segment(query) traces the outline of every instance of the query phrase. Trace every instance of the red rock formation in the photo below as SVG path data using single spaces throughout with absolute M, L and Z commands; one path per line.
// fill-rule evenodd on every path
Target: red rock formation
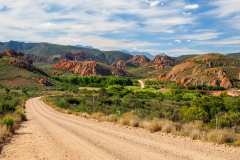
M 232 84 L 230 80 L 228 79 L 230 78 L 224 77 L 221 81 L 220 86 L 224 88 L 231 88 L 232 86 Z
M 126 62 L 129 64 L 132 64 L 138 66 L 143 66 L 147 65 L 150 61 L 148 58 L 142 55 L 137 55 L 135 56 Z
M 181 85 L 186 86 L 196 86 L 207 85 L 211 86 L 222 87 L 226 89 L 230 88 L 233 86 L 230 78 L 230 72 L 225 71 L 223 67 L 221 66 L 226 66 L 228 61 L 222 58 L 224 58 L 224 57 L 217 55 L 209 54 L 211 55 L 203 55 L 195 57 L 191 59 L 189 59 L 175 66 L 167 73 L 159 76 L 159 79 L 162 80 L 169 81 L 173 81 Z
M 126 65 L 125 61 L 121 60 L 120 60 L 116 61 L 116 62 L 112 64 L 112 74 L 116 76 L 123 76 L 127 75 L 126 66 Z
M 155 66 L 156 69 L 163 69 L 167 67 L 173 66 L 175 63 L 174 59 L 173 59 L 170 57 L 166 55 L 157 55 L 152 62 Z
M 61 69 L 72 72 L 76 74 L 78 74 L 82 76 L 92 76 L 96 75 L 96 61 L 73 61 L 61 60 L 60 62 L 54 65 L 54 68 L 59 69 Z

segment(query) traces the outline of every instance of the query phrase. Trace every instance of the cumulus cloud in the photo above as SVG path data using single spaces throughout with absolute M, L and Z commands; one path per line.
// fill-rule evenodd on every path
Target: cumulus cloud
M 194 10 L 199 8 L 199 5 L 197 4 L 188 4 L 190 5 L 186 5 L 184 8 L 187 10 Z
M 239 0 L 214 0 L 216 1 L 211 1 L 211 3 L 210 4 L 215 7 L 215 9 L 209 12 L 216 15 L 217 16 L 221 17 L 230 16 L 235 14 L 239 14 L 240 12 L 240 5 Z
M 190 4 L 183 0 L 77 0 L 23 0 L 19 1 L 7 0 L 0 0 L 0 17 L 1 21 L 0 32 L 0 41 L 15 40 L 23 41 L 50 42 L 64 44 L 80 44 L 97 47 L 101 49 L 128 49 L 137 48 L 146 51 L 156 52 L 175 40 L 188 41 L 206 41 L 214 39 L 218 39 L 221 33 L 213 31 L 205 31 L 192 33 L 190 29 L 202 28 L 203 27 L 207 28 L 209 26 L 199 26 L 199 17 L 192 11 L 199 8 L 199 4 Z M 236 16 L 235 20 L 239 19 L 236 14 L 239 12 L 238 4 L 226 4 L 225 0 L 217 0 L 210 4 L 215 7 L 213 11 L 220 16 Z M 229 3 L 235 3 L 239 0 L 228 0 Z M 223 13 L 219 13 L 221 9 L 224 9 Z M 231 23 L 232 18 L 228 23 Z M 176 45 L 183 45 L 183 43 Z

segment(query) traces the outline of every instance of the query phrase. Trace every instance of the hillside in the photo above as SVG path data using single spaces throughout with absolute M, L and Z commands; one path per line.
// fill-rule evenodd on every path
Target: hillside
M 201 55 L 190 58 L 179 64 L 173 67 L 168 73 L 160 75 L 159 79 L 162 80 L 167 80 L 174 81 L 182 85 L 187 86 L 199 86 L 204 85 L 220 87 L 227 88 L 235 87 L 239 85 L 240 61 L 236 59 L 226 56 L 219 54 L 204 54 L 206 55 Z
M 124 60 L 128 59 L 132 56 L 131 55 L 123 52 L 117 51 L 103 51 L 96 49 L 87 47 L 75 46 L 60 45 L 56 44 L 44 43 L 27 43 L 14 41 L 11 41 L 7 42 L 1 42 L 0 45 L 0 52 L 4 51 L 6 49 L 12 49 L 18 52 L 22 52 L 29 55 L 30 54 L 35 56 L 44 57 L 49 60 L 50 58 L 53 61 L 54 58 L 64 56 L 67 54 L 76 54 L 77 57 L 79 53 L 83 54 L 82 53 L 86 55 L 87 60 L 94 60 L 111 64 L 112 63 L 118 59 L 122 59 Z M 36 57 L 33 58 L 36 59 Z
M 2 56 L 1 58 L 0 56 L 0 85 L 6 86 L 11 88 L 18 87 L 39 87 L 43 86 L 52 85 L 50 81 L 48 81 L 48 75 L 43 71 L 32 65 L 32 63 L 27 61 L 22 57 L 21 57 Z

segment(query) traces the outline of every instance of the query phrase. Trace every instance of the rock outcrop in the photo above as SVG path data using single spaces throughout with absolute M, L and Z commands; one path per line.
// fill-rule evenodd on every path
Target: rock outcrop
M 120 60 L 116 61 L 116 62 L 112 64 L 112 74 L 116 76 L 124 76 L 128 74 L 126 70 L 126 65 L 125 61 L 121 60 Z
M 127 61 L 127 64 L 138 66 L 144 66 L 148 65 L 150 61 L 146 56 L 142 55 L 137 55 Z
M 96 71 L 96 65 L 97 67 L 96 61 L 74 61 L 60 60 L 59 63 L 55 64 L 54 67 L 54 68 L 72 72 L 76 74 L 78 74 L 82 76 L 93 76 L 97 74 Z
M 200 86 L 205 85 L 209 86 L 222 87 L 226 89 L 230 88 L 233 86 L 232 79 L 233 79 L 232 75 L 235 75 L 235 73 L 233 73 L 239 70 L 237 66 L 233 67 L 235 66 L 230 67 L 232 64 L 232 60 L 223 57 L 223 56 L 215 54 L 206 54 L 208 55 L 198 56 L 187 60 L 175 66 L 168 72 L 159 76 L 159 79 L 165 81 L 174 81 L 179 84 L 185 86 Z M 228 66 L 229 70 L 225 70 L 225 66 Z M 238 76 L 236 72 L 236 78 Z
M 163 68 L 174 66 L 175 62 L 176 61 L 172 58 L 166 55 L 157 55 L 153 60 L 152 62 L 155 67 L 155 69 L 165 69 Z

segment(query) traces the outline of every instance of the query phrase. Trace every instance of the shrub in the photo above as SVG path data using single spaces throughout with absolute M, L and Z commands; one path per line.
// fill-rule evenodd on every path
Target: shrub
M 15 123 L 15 122 L 14 118 L 9 116 L 5 116 L 2 121 L 3 125 L 5 125 L 9 131 L 12 131 L 13 127 Z
M 19 121 L 26 121 L 27 119 L 26 115 L 22 109 L 18 109 L 16 112 L 16 113 L 19 117 L 20 118 Z
M 234 132 L 234 131 L 228 129 L 224 129 L 222 130 L 214 130 L 210 131 L 207 135 L 207 138 L 208 140 L 218 144 L 230 143 L 234 143 L 232 142 L 236 141 L 236 136 Z
M 57 100 L 56 104 L 58 104 L 56 105 L 62 108 L 66 108 L 67 107 L 67 103 L 65 99 L 64 98 L 60 98 L 62 99 Z
M 217 121 L 215 123 L 218 125 L 216 126 L 222 128 L 226 127 L 230 128 L 231 127 L 238 126 L 240 123 L 240 112 L 228 112 L 226 113 L 225 113 L 219 116 L 215 116 L 218 117 L 213 121 Z
M 207 121 L 208 119 L 208 113 L 203 109 L 199 107 L 193 106 L 191 107 L 183 107 L 181 110 L 181 116 L 184 121 L 196 121 L 194 120 Z

